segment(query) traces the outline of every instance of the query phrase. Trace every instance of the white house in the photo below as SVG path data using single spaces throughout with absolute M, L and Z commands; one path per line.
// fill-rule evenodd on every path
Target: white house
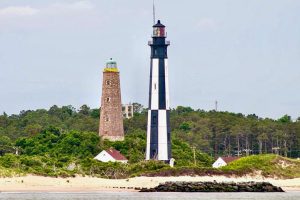
M 95 159 L 102 162 L 116 162 L 127 163 L 128 161 L 125 156 L 124 156 L 118 151 L 112 148 L 111 148 L 107 150 L 104 150 L 97 155 L 94 159 Z
M 225 166 L 229 163 L 235 160 L 239 159 L 239 157 L 220 157 L 213 163 L 212 167 L 215 168 L 217 168 Z

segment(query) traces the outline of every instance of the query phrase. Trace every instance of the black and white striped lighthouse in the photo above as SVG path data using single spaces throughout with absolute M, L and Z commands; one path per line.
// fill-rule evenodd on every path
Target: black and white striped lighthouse
M 150 80 L 149 95 L 148 120 L 147 137 L 146 160 L 154 159 L 155 160 L 160 160 L 169 161 L 171 157 L 171 146 L 170 123 L 169 84 L 168 79 L 168 63 L 167 48 L 170 44 L 170 42 L 166 41 L 166 37 L 165 26 L 158 21 L 153 27 L 153 31 L 152 40 L 148 43 L 151 48 Z

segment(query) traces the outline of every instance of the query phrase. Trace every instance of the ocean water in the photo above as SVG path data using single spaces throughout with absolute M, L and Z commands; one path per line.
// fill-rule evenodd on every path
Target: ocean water
M 300 192 L 273 193 L 146 193 L 124 192 L 105 192 L 83 193 L 52 193 L 54 192 L 46 193 L 5 193 L 0 193 L 0 199 L 19 200 L 46 200 L 50 199 L 69 200 L 86 200 L 84 199 L 93 200 L 103 199 L 116 200 L 133 200 L 137 199 L 150 200 L 163 200 L 167 199 L 178 200 L 184 199 L 219 200 L 268 200 L 300 200 Z

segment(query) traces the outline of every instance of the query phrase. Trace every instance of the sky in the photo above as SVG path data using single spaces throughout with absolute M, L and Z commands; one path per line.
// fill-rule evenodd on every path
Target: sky
M 152 12 L 152 0 L 25 0 L 0 0 L 0 113 L 17 114 L 22 110 L 47 109 L 53 105 L 72 105 L 78 109 L 84 103 L 95 109 L 100 106 L 102 71 L 107 60 L 112 57 L 117 61 L 121 75 L 122 103 L 137 102 L 147 106 L 150 62 L 150 47 L 146 44 L 151 38 L 153 21 Z M 294 119 L 300 117 L 300 0 L 189 0 L 185 1 L 163 0 L 156 0 L 156 16 L 166 27 L 171 44 L 168 50 L 169 62 L 170 101 L 172 108 L 182 105 L 197 109 L 212 110 L 218 100 L 218 110 L 247 114 L 255 114 L 261 117 L 278 118 L 286 114 L 290 115 Z

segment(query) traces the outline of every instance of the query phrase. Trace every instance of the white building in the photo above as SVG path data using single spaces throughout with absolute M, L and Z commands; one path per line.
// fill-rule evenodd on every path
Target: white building
M 102 162 L 116 162 L 127 163 L 128 161 L 124 155 L 123 155 L 118 151 L 112 148 L 108 149 L 110 150 L 104 150 L 97 155 L 94 159 L 95 159 Z
M 125 104 L 123 105 L 122 106 L 123 118 L 129 119 L 133 117 L 134 113 L 133 109 L 133 105 L 131 104 Z
M 212 167 L 215 168 L 217 168 L 225 166 L 229 163 L 235 160 L 239 159 L 239 157 L 220 157 L 213 163 Z

